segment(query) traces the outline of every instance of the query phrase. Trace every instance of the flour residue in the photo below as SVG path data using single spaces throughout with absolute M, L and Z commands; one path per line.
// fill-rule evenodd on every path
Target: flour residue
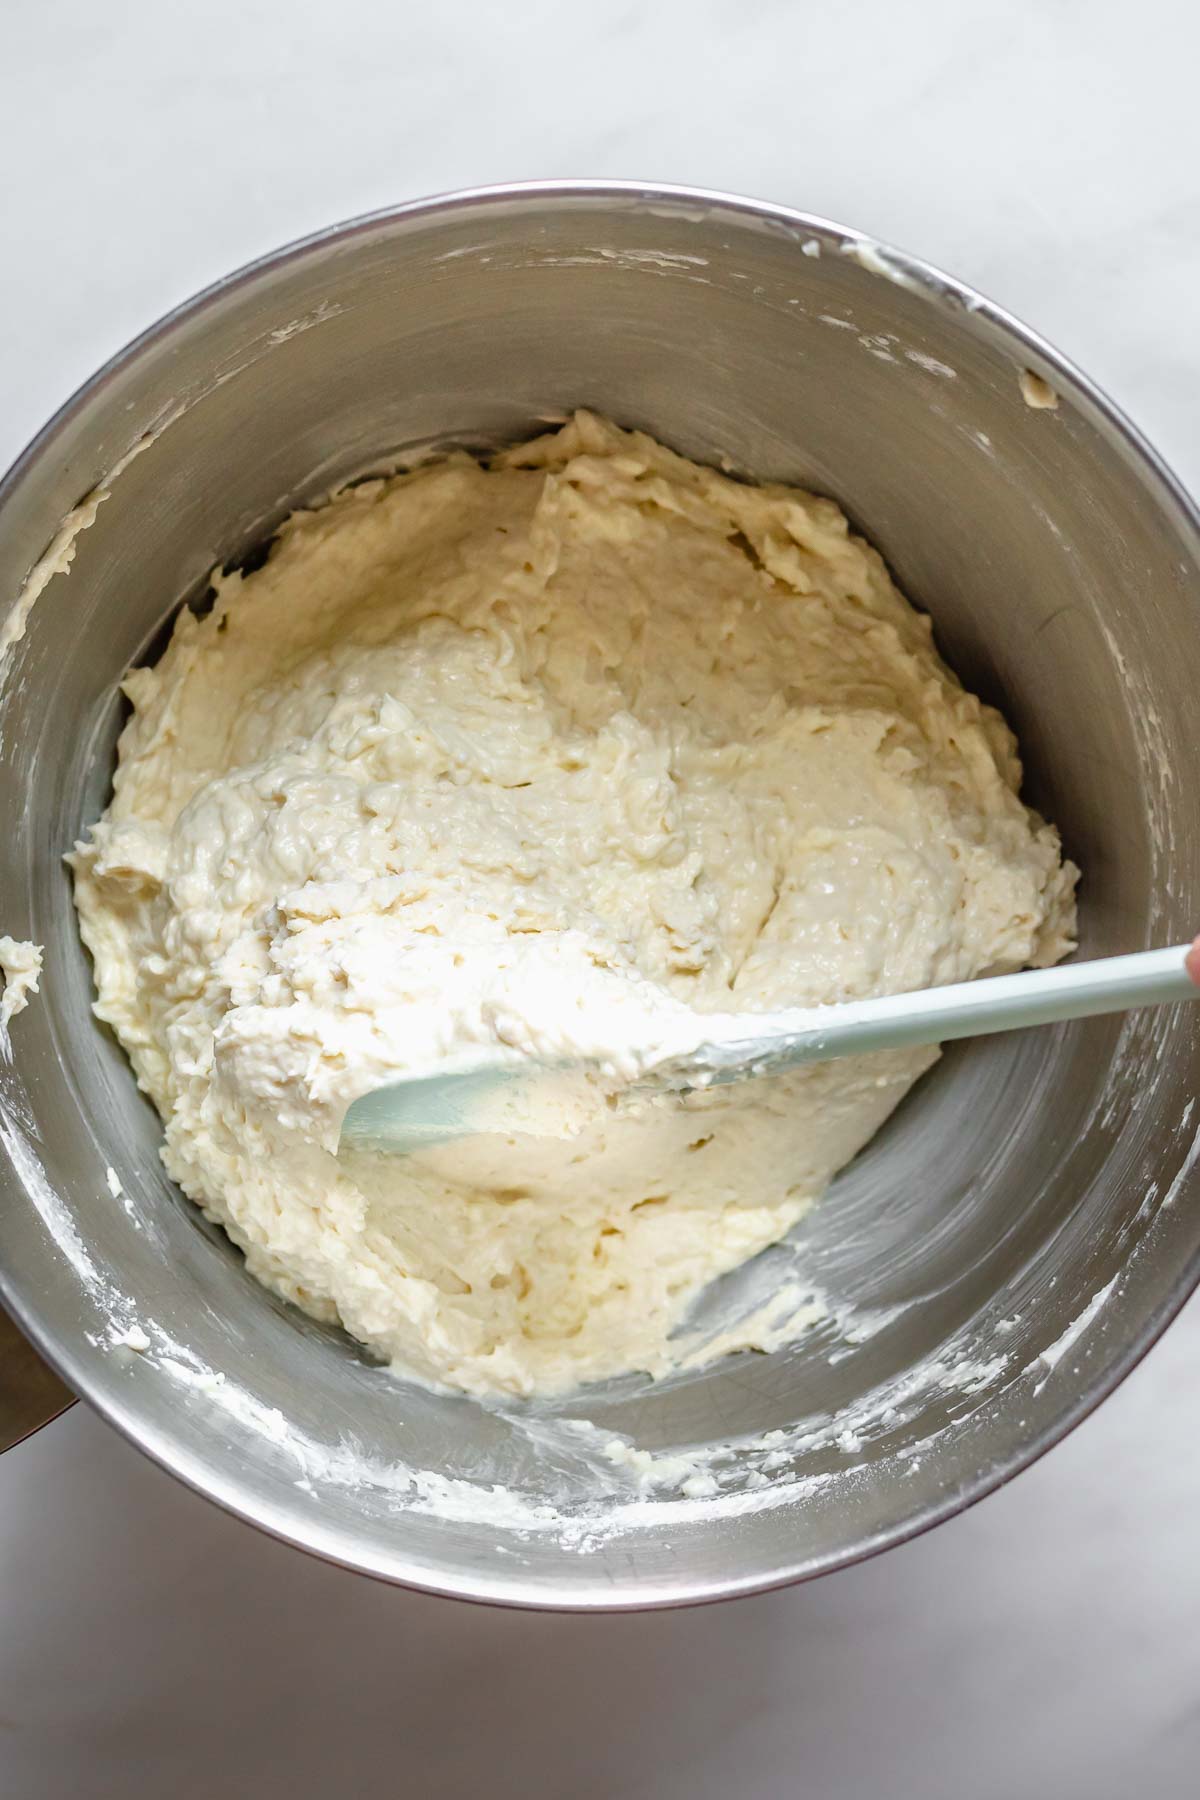
M 181 414 L 183 407 L 173 407 L 157 424 L 137 438 L 96 486 L 66 515 L 47 548 L 31 569 L 0 627 L 0 675 L 4 672 L 11 650 L 24 636 L 32 609 L 55 576 L 68 573 L 75 558 L 79 538 L 94 522 L 101 506 L 107 501 L 118 478 Z
M 908 348 L 904 353 L 908 360 L 922 368 L 927 372 L 949 380 L 957 379 L 957 372 L 954 368 L 930 354 Z
M 1039 1360 L 1052 1369 L 1056 1366 L 1089 1327 L 1115 1287 L 1117 1277 L 1115 1276 L 1094 1295 L 1080 1314 L 1053 1343 L 1041 1352 Z
M 868 272 L 881 277 L 903 288 L 921 292 L 921 282 L 898 263 L 892 253 L 886 251 L 879 245 L 864 239 L 857 239 L 840 244 L 841 253 L 857 263 Z

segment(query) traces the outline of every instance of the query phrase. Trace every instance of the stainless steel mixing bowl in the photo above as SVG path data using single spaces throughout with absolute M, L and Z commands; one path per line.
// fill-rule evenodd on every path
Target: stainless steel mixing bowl
M 555 1406 L 500 1409 L 417 1389 L 373 1366 L 353 1343 L 272 1299 L 159 1168 L 159 1127 L 116 1045 L 96 1024 L 61 853 L 103 805 L 121 709 L 115 683 L 215 564 L 245 557 L 294 504 L 411 447 L 507 441 L 579 404 L 646 428 L 690 456 L 835 495 L 934 619 L 943 652 L 966 681 L 997 702 L 1021 734 L 1031 799 L 1057 821 L 1082 871 L 1082 952 L 1093 956 L 1183 939 L 1200 921 L 1199 542 L 1194 508 L 1147 446 L 1079 373 L 999 310 L 927 266 L 818 219 L 709 193 L 558 183 L 456 195 L 353 223 L 267 258 L 189 303 L 116 358 L 67 405 L 10 473 L 0 496 L 0 593 L 13 605 L 50 543 L 74 538 L 74 562 L 44 586 L 0 672 L 2 930 L 46 945 L 43 992 L 16 1021 L 0 1069 L 0 1126 L 6 1147 L 0 1250 L 8 1306 L 67 1383 L 163 1465 L 252 1522 L 357 1569 L 453 1594 L 538 1605 L 635 1606 L 724 1596 L 832 1569 L 944 1518 L 1024 1467 L 1112 1389 L 1180 1306 L 1200 1274 L 1196 1008 L 1093 1022 L 955 1049 L 797 1233 L 716 1297 L 723 1305 L 799 1267 L 817 1273 L 835 1316 L 777 1355 L 741 1356 L 658 1388 L 632 1379 Z

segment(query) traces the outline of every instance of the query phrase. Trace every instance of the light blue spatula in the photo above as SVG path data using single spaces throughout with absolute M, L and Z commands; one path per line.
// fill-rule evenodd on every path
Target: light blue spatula
M 889 1049 L 924 1045 L 1200 997 L 1200 939 L 1186 945 L 825 1007 L 758 1014 L 741 1013 L 696 1015 L 696 1042 L 646 1065 L 637 1083 L 639 1092 L 689 1089 L 777 1074 L 800 1064 Z M 525 1065 L 494 1064 L 467 1071 L 405 1080 L 376 1089 L 352 1103 L 343 1122 L 339 1149 L 409 1152 L 477 1132 L 559 1134 L 563 1096 L 587 1069 Z

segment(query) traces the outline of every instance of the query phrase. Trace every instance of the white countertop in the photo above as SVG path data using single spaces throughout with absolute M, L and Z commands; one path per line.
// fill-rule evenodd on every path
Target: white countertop
M 888 1556 L 801 1589 L 692 1613 L 602 1619 L 511 1614 L 408 1595 L 329 1568 L 264 1538 L 181 1489 L 78 1407 L 0 1462 L 0 1790 L 8 1800 L 183 1800 L 466 1795 L 583 1800 L 991 1799 L 1193 1795 L 1200 1776 L 1200 1438 L 1195 1430 L 1200 1318 L 1196 1302 L 1120 1392 L 1046 1460 L 970 1513 Z M 1200 485 L 1200 132 L 1195 97 L 1200 18 L 1187 0 L 920 0 L 678 1 L 577 9 L 547 0 L 418 9 L 390 0 L 214 0 L 178 8 L 153 0 L 48 0 L 5 15 L 0 143 L 6 175 L 0 217 L 10 254 L 0 292 L 0 464 L 107 354 L 173 303 L 254 254 L 334 219 L 451 186 L 536 175 L 606 175 L 681 181 L 763 195 L 841 220 L 919 252 L 983 289 L 1067 350 L 1122 403 L 1194 489 Z

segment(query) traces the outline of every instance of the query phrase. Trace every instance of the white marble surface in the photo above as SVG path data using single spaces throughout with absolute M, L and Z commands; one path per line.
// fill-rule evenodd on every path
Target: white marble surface
M 205 1800 L 217 1793 L 297 1800 L 325 1794 L 721 1800 L 890 1796 L 939 1800 L 1193 1795 L 1200 1780 L 1200 1453 L 1195 1432 L 1200 1316 L 1195 1304 L 1119 1394 L 1046 1461 L 966 1516 L 890 1556 L 806 1588 L 693 1614 L 594 1619 L 504 1614 L 389 1591 L 273 1544 L 178 1488 L 79 1408 L 0 1463 L 0 1790 L 8 1800 Z M 0 462 L 7 459 L 94 364 L 167 306 L 259 250 L 338 217 L 455 184 L 531 176 L 594 174 L 680 180 L 761 194 L 833 216 L 919 251 L 972 281 L 1063 345 L 1123 403 L 1194 487 L 1200 483 L 1200 361 L 1194 296 L 1200 272 L 1200 134 L 1194 96 L 1200 25 L 1190 0 L 919 0 L 679 1 L 574 9 L 557 0 L 415 8 L 399 0 L 214 0 L 175 7 L 156 0 L 48 0 L 4 12 L 0 219 L 10 254 L 0 292 Z

